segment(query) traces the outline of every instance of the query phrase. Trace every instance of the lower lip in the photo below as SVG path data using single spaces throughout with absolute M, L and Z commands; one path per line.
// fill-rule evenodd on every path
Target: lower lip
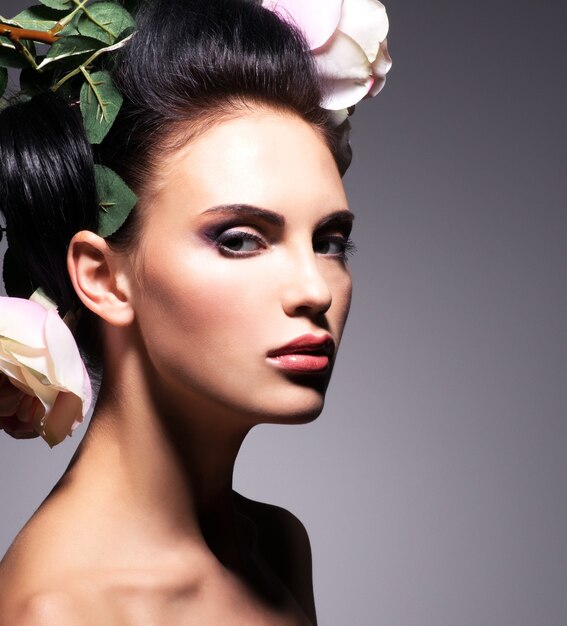
M 319 372 L 327 369 L 329 365 L 329 356 L 308 354 L 285 354 L 277 356 L 267 357 L 269 361 L 278 368 L 294 372 Z

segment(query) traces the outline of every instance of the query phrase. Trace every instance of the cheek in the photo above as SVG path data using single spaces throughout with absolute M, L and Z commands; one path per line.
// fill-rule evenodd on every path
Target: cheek
M 161 256 L 159 263 L 147 261 L 143 274 L 142 286 L 136 312 L 144 342 L 160 352 L 169 354 L 172 361 L 180 356 L 179 362 L 188 363 L 188 350 L 203 367 L 212 362 L 222 353 L 224 358 L 232 345 L 262 340 L 262 328 L 273 321 L 276 299 L 270 291 L 269 270 L 263 264 L 241 259 L 228 259 L 209 251 L 195 251 L 179 253 L 171 250 Z
M 266 352 L 313 326 L 304 319 L 287 316 L 282 305 L 282 295 L 287 277 L 283 275 L 276 256 L 260 255 L 254 258 L 234 259 L 223 257 L 214 251 L 170 246 L 167 250 L 159 249 L 159 255 L 146 257 L 135 297 L 136 320 L 145 354 L 152 366 L 152 373 L 163 383 L 169 398 L 176 397 L 203 407 L 222 407 L 260 416 L 265 420 L 294 417 L 299 420 L 312 419 L 321 411 L 324 387 L 295 385 L 266 365 Z M 332 293 L 332 304 L 326 315 L 329 330 L 338 342 L 341 336 L 348 312 L 351 293 L 351 278 L 347 269 L 338 263 L 322 259 L 319 269 Z
M 156 246 L 155 253 L 147 249 L 140 275 L 140 286 L 135 299 L 136 316 L 143 341 L 156 365 L 158 359 L 170 370 L 189 369 L 192 377 L 219 374 L 215 369 L 220 361 L 228 366 L 237 367 L 246 354 L 258 356 L 299 330 L 298 320 L 290 320 L 284 312 L 281 299 L 282 283 L 290 279 L 278 256 L 259 255 L 251 258 L 227 258 L 208 247 L 172 243 L 169 247 Z M 318 267 L 332 294 L 332 305 L 326 316 L 330 331 L 336 340 L 340 340 L 350 306 L 352 283 L 349 269 L 335 261 L 321 258 Z

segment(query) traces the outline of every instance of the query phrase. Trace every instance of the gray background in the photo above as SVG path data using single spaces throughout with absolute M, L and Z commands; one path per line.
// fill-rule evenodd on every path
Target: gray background
M 357 221 L 354 236 L 360 250 L 351 263 L 356 280 L 353 307 L 324 414 L 313 424 L 300 427 L 258 427 L 247 440 L 238 463 L 235 486 L 247 495 L 288 507 L 302 519 L 310 532 L 314 555 L 315 588 L 320 624 L 332 626 L 565 626 L 567 622 L 567 375 L 565 259 L 566 138 L 566 5 L 554 0 L 539 3 L 505 0 L 483 3 L 460 0 L 389 0 L 393 69 L 385 90 L 376 100 L 359 105 L 354 120 L 355 161 L 345 180 Z M 17 442 L 0 437 L 1 553 L 62 472 L 78 438 L 50 451 L 42 441 Z M 2 12 L 11 15 L 28 3 L 2 0 Z M 74 520 L 61 520 L 72 534 Z

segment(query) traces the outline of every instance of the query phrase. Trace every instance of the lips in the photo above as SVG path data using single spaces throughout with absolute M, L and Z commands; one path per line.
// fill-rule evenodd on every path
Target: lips
M 319 337 L 312 335 L 304 335 L 297 338 L 285 345 L 268 353 L 267 358 L 274 366 L 288 371 L 303 372 L 319 372 L 328 369 L 332 357 L 335 351 L 335 345 L 333 340 L 330 335 Z

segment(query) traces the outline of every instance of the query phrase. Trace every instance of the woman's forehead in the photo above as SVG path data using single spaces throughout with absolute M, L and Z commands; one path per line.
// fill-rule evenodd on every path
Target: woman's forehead
M 283 211 L 291 205 L 315 204 L 333 206 L 334 210 L 347 207 L 343 186 L 332 155 L 319 131 L 295 115 L 266 110 L 257 110 L 219 123 L 186 145 L 167 155 L 156 173 L 157 193 L 153 201 L 178 206 L 181 199 L 187 210 L 199 213 L 217 205 L 240 203 Z

